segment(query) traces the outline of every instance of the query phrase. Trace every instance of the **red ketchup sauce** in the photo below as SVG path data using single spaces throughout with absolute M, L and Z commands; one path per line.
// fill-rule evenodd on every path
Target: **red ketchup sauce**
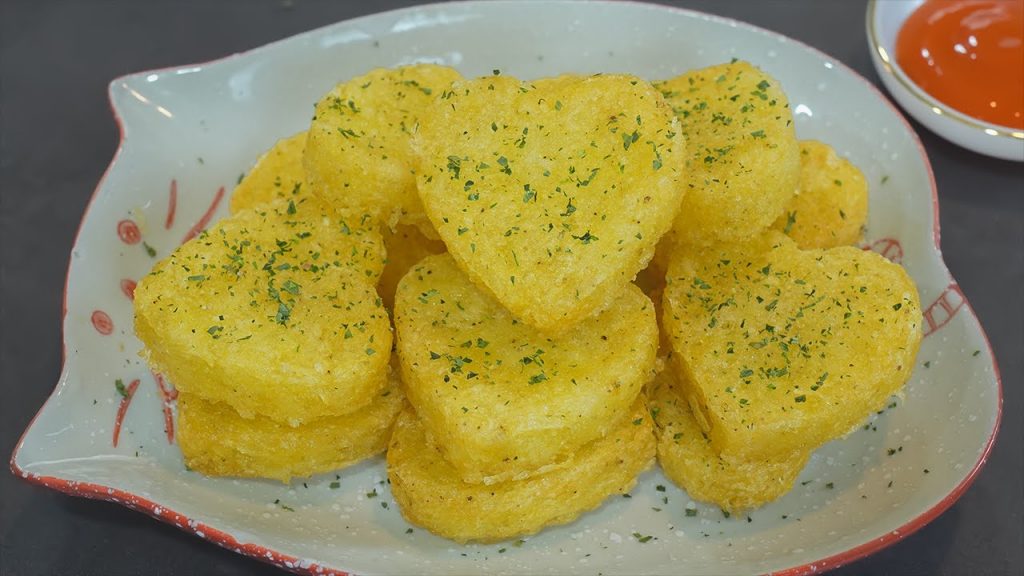
M 906 19 L 898 35 L 896 45 L 896 62 L 912 81 L 936 99 L 960 112 L 985 122 L 1024 130 L 1024 0 L 928 0 Z

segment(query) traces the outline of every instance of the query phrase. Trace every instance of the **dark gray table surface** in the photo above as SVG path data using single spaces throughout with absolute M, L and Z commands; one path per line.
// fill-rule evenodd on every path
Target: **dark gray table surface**
M 9 455 L 25 427 L 50 393 L 61 370 L 61 311 L 64 277 L 76 228 L 93 190 L 117 146 L 118 133 L 107 103 L 106 84 L 119 74 L 208 60 L 344 19 L 419 2 L 345 2 L 321 0 L 136 1 L 0 0 L 0 311 L 0 454 Z M 946 261 L 986 328 L 1001 368 L 1005 396 L 1002 430 L 987 465 L 959 502 L 917 533 L 870 557 L 836 570 L 835 574 L 1024 574 L 1024 489 L 1022 485 L 1024 349 L 1024 167 L 961 150 L 914 124 L 932 161 L 939 190 L 943 249 Z M 0 574 L 166 575 L 177 574 L 272 574 L 278 569 L 233 553 L 115 504 L 74 498 L 26 483 L 0 470 Z M 836 57 L 878 85 L 864 38 L 864 1 L 724 1 L 678 2 L 683 6 L 733 17 L 797 38 Z

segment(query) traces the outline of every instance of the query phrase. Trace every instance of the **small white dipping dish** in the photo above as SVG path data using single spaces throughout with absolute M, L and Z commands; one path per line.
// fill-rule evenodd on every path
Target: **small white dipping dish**
M 891 95 L 910 115 L 940 136 L 960 146 L 985 155 L 1003 159 L 1024 162 L 1024 130 L 989 123 L 964 114 L 937 100 L 912 81 L 894 59 L 897 34 L 906 20 L 925 0 L 871 0 L 867 6 L 866 23 L 867 37 L 874 65 L 883 83 Z

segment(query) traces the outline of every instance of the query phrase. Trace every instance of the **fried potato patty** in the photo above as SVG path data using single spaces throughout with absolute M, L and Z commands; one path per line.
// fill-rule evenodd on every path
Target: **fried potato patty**
M 560 334 L 614 301 L 652 257 L 657 241 L 670 227 L 684 193 L 685 145 L 675 118 L 659 93 L 648 83 L 631 75 L 597 75 L 588 77 L 564 76 L 527 82 L 501 75 L 457 82 L 436 100 L 430 113 L 423 118 L 414 144 L 419 155 L 418 189 L 428 215 L 454 258 L 476 283 L 487 289 L 517 318 L 549 334 Z
M 268 478 L 288 482 L 294 477 L 304 477 L 345 467 L 382 452 L 386 449 L 392 425 L 405 403 L 397 372 L 389 378 L 389 384 L 363 408 L 343 416 L 326 416 L 292 427 L 259 415 L 244 419 L 227 404 L 206 400 L 188 393 L 181 393 L 178 400 L 178 426 L 176 438 L 189 468 L 205 475 Z
M 586 511 L 596 508 L 609 496 L 628 492 L 635 483 L 637 475 L 650 466 L 656 453 L 650 418 L 640 398 L 628 413 L 628 418 L 607 435 L 579 449 L 565 467 L 523 480 L 503 482 L 491 485 L 464 483 L 459 474 L 427 440 L 424 428 L 412 410 L 403 411 L 396 423 L 387 456 L 391 489 L 403 515 L 409 522 L 424 527 L 434 533 L 461 543 L 469 541 L 491 542 L 535 533 L 547 526 L 568 523 Z
M 647 388 L 648 406 L 655 423 L 658 460 L 667 477 L 684 490 L 694 499 L 714 504 L 724 510 L 734 512 L 758 507 L 779 497 L 788 491 L 809 458 L 809 451 L 801 450 L 775 458 L 725 458 L 718 453 L 698 424 L 685 398 L 674 381 L 673 371 L 665 368 Z
M 364 75 L 339 83 L 316 104 L 314 117 L 308 132 L 304 161 L 306 172 L 315 193 L 338 211 L 355 215 L 370 214 L 390 226 L 398 219 L 423 220 L 423 210 L 416 192 L 415 169 L 411 141 L 426 106 L 460 76 L 453 68 L 429 64 L 419 64 L 389 69 L 375 69 Z
M 282 139 L 260 157 L 249 172 L 245 174 L 233 191 L 230 200 L 230 210 L 232 214 L 248 208 L 252 208 L 279 199 L 298 201 L 306 195 L 310 194 L 309 187 L 305 182 L 305 173 L 302 163 L 307 133 L 304 131 Z
M 608 433 L 627 417 L 631 405 L 653 373 L 658 337 L 652 302 L 632 283 L 609 309 L 583 322 L 560 338 L 549 338 L 516 319 L 494 299 L 474 285 L 448 254 L 425 258 L 402 279 L 396 296 L 395 324 L 406 392 L 432 439 L 465 481 L 490 483 L 524 477 L 567 464 L 580 447 Z
M 144 353 L 153 369 L 164 374 L 184 393 L 227 403 L 246 418 L 260 414 L 292 426 L 321 417 L 351 413 L 367 405 L 385 385 L 392 338 L 388 317 L 374 288 L 383 260 L 381 238 L 375 230 L 358 228 L 332 216 L 313 197 L 304 202 L 280 201 L 243 211 L 221 221 L 159 262 L 135 289 L 135 332 L 145 345 Z
M 777 80 L 747 62 L 737 61 L 688 72 L 676 78 L 656 83 L 680 120 L 680 124 L 687 141 L 689 173 L 689 186 L 673 229 L 681 240 L 694 244 L 706 244 L 722 241 L 738 241 L 756 236 L 768 228 L 782 212 L 796 191 L 800 170 L 799 150 L 787 97 Z
M 748 243 L 686 249 L 680 245 L 672 253 L 665 292 L 663 323 L 671 341 L 674 363 L 697 421 L 720 453 L 727 457 L 777 458 L 799 450 L 810 450 L 849 431 L 902 387 L 911 373 L 921 337 L 921 311 L 917 289 L 903 268 L 876 254 L 851 247 L 803 251 L 784 235 L 772 233 Z
M 819 141 L 800 141 L 801 172 L 798 193 L 791 200 L 784 213 L 774 223 L 773 228 L 786 234 L 802 248 L 809 249 L 817 248 L 821 249 L 856 244 L 860 241 L 868 214 L 868 185 L 861 171 L 846 159 L 839 157 L 831 147 Z

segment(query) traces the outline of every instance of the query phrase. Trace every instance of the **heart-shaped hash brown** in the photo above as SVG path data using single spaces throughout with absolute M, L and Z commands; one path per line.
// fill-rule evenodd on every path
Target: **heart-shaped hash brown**
M 515 320 L 503 306 L 469 280 L 448 254 L 427 257 L 402 278 L 396 295 L 395 321 L 402 371 L 408 397 L 435 443 L 466 482 L 489 483 L 526 477 L 566 464 L 578 448 L 608 433 L 630 414 L 630 406 L 652 374 L 658 337 L 652 302 L 636 287 L 630 284 L 606 311 L 585 320 L 560 337 L 546 337 L 527 324 Z
M 772 227 L 790 237 L 802 248 L 828 248 L 846 245 L 855 245 L 861 240 L 868 213 L 869 192 L 867 182 L 862 172 L 848 160 L 839 156 L 831 146 L 819 141 L 807 140 L 799 142 L 801 163 L 799 189 Z
M 392 342 L 389 320 L 374 287 L 383 266 L 383 248 L 380 233 L 334 216 L 313 196 L 296 201 L 279 200 L 237 213 L 221 221 L 165 258 L 137 286 L 134 297 L 136 334 L 145 345 L 144 353 L 153 369 L 164 374 L 184 393 L 230 405 L 245 419 L 260 414 L 293 427 L 318 417 L 348 414 L 368 404 L 385 385 Z
M 526 83 L 504 75 L 456 82 L 434 102 L 432 113 L 423 116 L 414 145 L 419 152 L 418 189 L 427 214 L 458 264 L 518 318 L 547 333 L 558 334 L 611 303 L 650 259 L 659 238 L 670 228 L 683 195 L 684 143 L 672 112 L 653 86 L 630 75 L 565 76 Z
M 387 445 L 394 420 L 405 405 L 398 374 L 389 372 L 387 387 L 375 394 L 367 406 L 344 416 L 325 416 L 294 427 L 257 415 L 253 418 L 244 418 L 226 404 L 183 393 L 178 396 L 178 425 L 176 439 L 189 469 L 210 476 L 232 476 L 276 479 L 286 483 L 295 478 L 343 468 L 384 451 Z
M 777 80 L 746 62 L 736 61 L 691 71 L 672 79 L 655 83 L 680 119 L 681 129 L 686 138 L 689 161 L 689 188 L 673 230 L 680 239 L 695 244 L 709 244 L 719 241 L 743 241 L 758 235 L 770 226 L 794 195 L 799 180 L 800 166 L 798 146 L 787 96 Z
M 667 477 L 686 491 L 691 498 L 716 505 L 726 511 L 734 512 L 758 507 L 779 497 L 790 489 L 809 458 L 811 452 L 803 450 L 772 458 L 724 458 L 714 450 L 707 436 L 700 428 L 672 370 L 666 367 L 646 388 L 647 404 L 654 421 L 659 464 Z
M 663 323 L 671 341 L 674 362 L 697 420 L 723 457 L 776 458 L 801 450 L 810 450 L 849 431 L 888 400 L 909 378 L 921 337 L 921 311 L 916 287 L 903 268 L 876 254 L 851 247 L 803 251 L 786 236 L 774 232 L 747 244 L 727 244 L 698 249 L 680 243 L 672 252 L 665 289 Z
M 277 141 L 271 148 L 261 155 L 249 171 L 241 177 L 230 198 L 230 210 L 232 214 L 279 199 L 298 201 L 311 194 L 310 187 L 306 181 L 305 170 L 302 163 L 308 133 L 304 131 Z
M 371 214 L 390 226 L 398 219 L 410 224 L 423 225 L 425 233 L 430 233 L 417 195 L 411 137 L 427 104 L 460 76 L 454 69 L 429 63 L 388 69 L 375 69 L 363 75 L 338 84 L 317 103 L 305 146 L 304 161 L 307 177 L 315 193 L 338 212 L 357 215 Z
M 393 494 L 403 516 L 412 523 L 426 528 L 434 533 L 461 543 L 469 541 L 493 542 L 534 533 L 547 526 L 568 523 L 586 511 L 595 508 L 613 494 L 626 494 L 635 484 L 637 475 L 651 465 L 655 451 L 651 422 L 641 398 L 637 399 L 623 420 L 606 435 L 582 447 L 572 455 L 565 467 L 522 480 L 487 485 L 466 483 L 428 440 L 426 432 L 413 411 L 407 410 L 398 417 L 388 450 L 388 476 Z

